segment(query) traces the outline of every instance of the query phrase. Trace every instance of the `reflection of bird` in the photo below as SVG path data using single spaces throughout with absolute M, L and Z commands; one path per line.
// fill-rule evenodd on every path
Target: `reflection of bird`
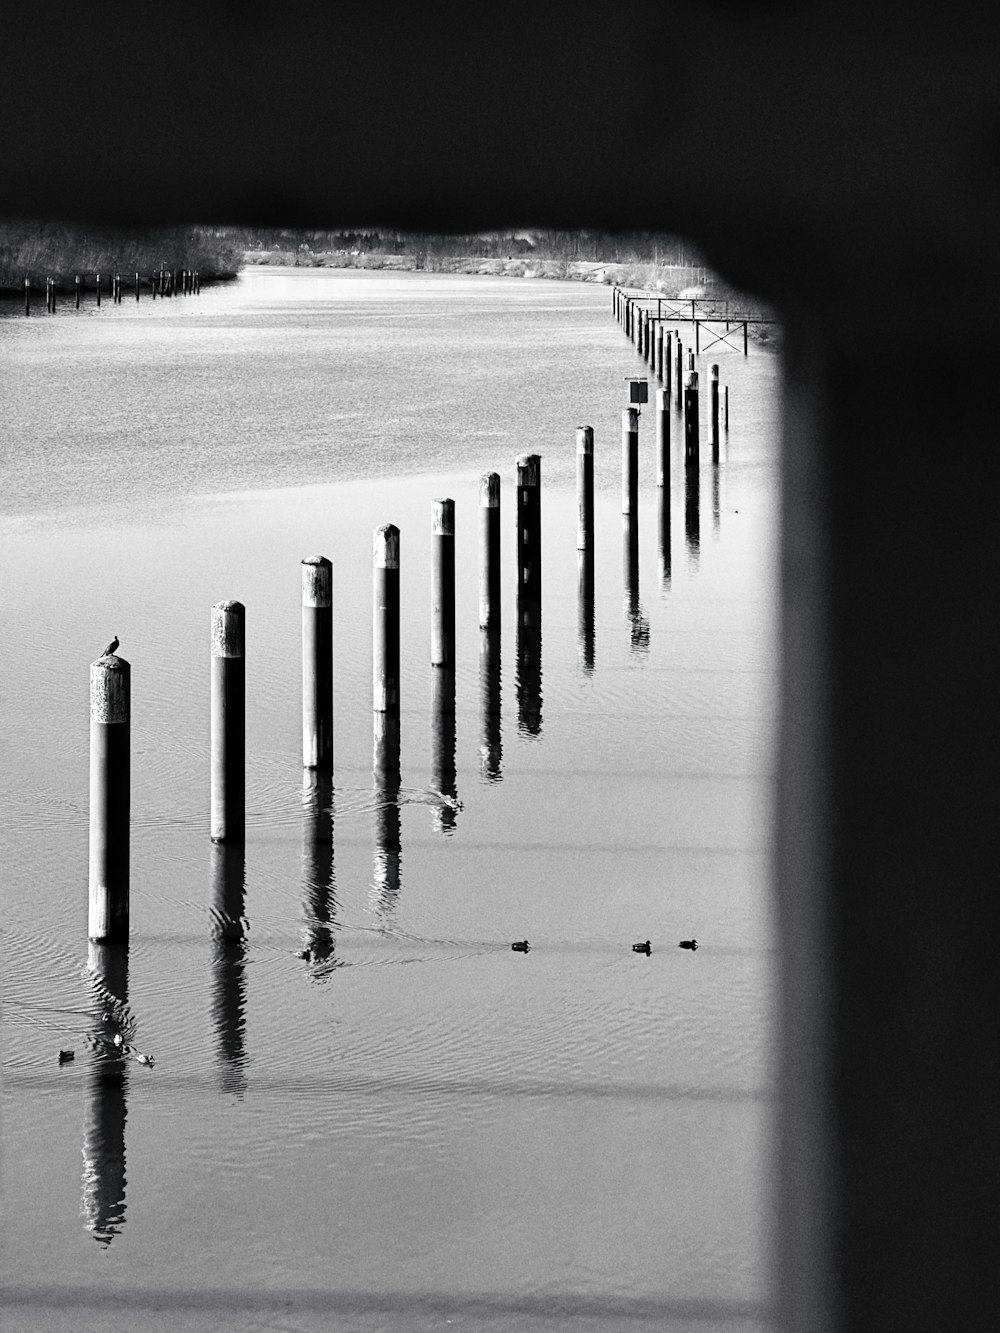
M 515 951 L 526 952 L 529 950 L 529 943 L 527 939 L 520 941 L 516 941 L 511 944 L 511 949 Z
M 691 950 L 696 950 L 698 946 L 696 938 L 689 940 L 683 940 L 679 942 L 679 947 Z
M 633 951 L 639 953 L 643 953 L 647 955 L 651 955 L 651 942 L 647 939 L 645 942 L 635 943 L 632 947 Z
M 117 636 L 115 636 L 103 651 L 101 655 L 103 657 L 110 656 L 114 654 L 119 646 L 119 640 Z

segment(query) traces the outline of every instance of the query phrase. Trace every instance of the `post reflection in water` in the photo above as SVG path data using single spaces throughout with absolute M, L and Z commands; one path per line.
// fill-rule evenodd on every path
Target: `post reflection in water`
M 648 652 L 650 629 L 648 620 L 643 614 L 639 594 L 639 556 L 638 521 L 629 515 L 623 515 L 623 561 L 624 607 L 630 631 L 630 647 L 633 652 Z
M 128 1030 L 131 1025 L 127 1004 L 128 978 L 128 944 L 89 943 L 88 962 L 95 1005 L 95 1026 L 92 1042 L 83 1148 L 82 1213 L 86 1228 L 100 1245 L 108 1247 L 124 1226 L 126 1182 L 125 1128 L 127 1116 L 128 1066 Z M 121 1042 L 116 1047 L 115 1034 L 121 1034 Z
M 482 738 L 480 747 L 481 775 L 487 782 L 499 782 L 501 778 L 502 744 L 501 705 L 501 659 L 500 636 L 498 631 L 482 629 L 480 639 L 480 679 L 482 730 Z
M 594 671 L 596 642 L 594 601 L 595 593 L 594 553 L 591 549 L 578 549 L 578 651 L 581 664 L 585 672 L 590 673 Z
M 218 1067 L 221 1091 L 241 1097 L 245 1090 L 247 1057 L 245 1048 L 247 923 L 245 916 L 245 853 L 242 844 L 216 843 L 210 846 L 210 888 L 212 941 L 212 1017 L 216 1035 Z
M 372 894 L 374 909 L 387 927 L 391 926 L 401 887 L 401 815 L 399 803 L 400 777 L 400 721 L 397 714 L 375 712 L 374 717 L 373 780 L 375 799 L 375 839 Z
M 333 928 L 336 910 L 333 833 L 334 826 L 332 773 L 326 769 L 303 769 L 302 806 L 303 810 L 302 833 L 303 909 L 305 923 L 304 944 L 301 955 L 309 965 L 311 977 L 318 980 L 328 975 L 335 965 Z
M 685 536 L 690 562 L 693 566 L 697 566 L 700 546 L 700 472 L 698 466 L 685 466 Z
M 658 501 L 658 541 L 660 589 L 664 592 L 670 589 L 671 575 L 671 497 L 669 484 L 665 484 L 659 488 Z
M 455 706 L 455 669 L 445 666 L 433 666 L 432 671 L 431 756 L 431 788 L 448 799 L 435 806 L 433 818 L 435 830 L 444 834 L 451 834 L 455 828 L 457 816 L 456 723 Z
M 719 535 L 720 523 L 720 470 L 716 465 L 712 470 L 712 497 L 713 531 L 714 538 L 717 539 Z

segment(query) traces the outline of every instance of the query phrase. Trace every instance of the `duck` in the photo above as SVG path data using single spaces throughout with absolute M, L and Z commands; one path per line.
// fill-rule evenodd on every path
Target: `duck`
M 527 939 L 520 941 L 516 941 L 511 944 L 511 948 L 513 951 L 524 952 L 528 952 L 530 947 Z
M 678 947 L 691 950 L 696 950 L 698 946 L 697 939 L 692 939 L 690 940 L 681 940 Z
M 648 939 L 644 942 L 634 943 L 632 946 L 632 951 L 649 955 L 651 954 L 651 943 Z
M 75 1051 L 71 1049 L 60 1049 L 58 1055 L 58 1063 L 63 1064 L 75 1060 Z
M 139 1064 L 152 1068 L 155 1063 L 155 1058 L 151 1055 L 143 1053 L 136 1053 L 136 1059 Z

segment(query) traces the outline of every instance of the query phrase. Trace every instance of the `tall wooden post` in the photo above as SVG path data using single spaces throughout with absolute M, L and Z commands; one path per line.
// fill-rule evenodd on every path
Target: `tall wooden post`
M 517 689 L 519 728 L 528 735 L 539 735 L 541 730 L 541 568 L 540 455 L 525 455 L 517 459 L 517 536 L 518 558 L 517 643 Z
M 658 321 L 656 331 L 655 373 L 662 385 L 664 378 L 664 338 L 665 332 L 664 325 Z
M 432 510 L 431 589 L 431 666 L 453 670 L 456 664 L 455 641 L 455 507 L 453 499 L 439 499 L 434 501 Z
M 675 401 L 678 406 L 682 404 L 683 390 L 683 352 L 679 329 L 675 336 L 676 344 L 675 367 Z
M 685 462 L 687 466 L 700 466 L 698 371 L 688 370 L 685 381 L 684 402 Z
M 670 454 L 670 438 L 669 393 L 664 387 L 656 390 L 656 478 L 658 487 L 669 486 Z
M 376 713 L 386 713 L 398 719 L 400 710 L 400 531 L 395 525 L 388 524 L 375 528 L 373 540 L 373 708 Z
M 639 411 L 636 407 L 629 407 L 622 410 L 622 514 L 633 516 L 637 515 L 638 473 L 638 445 Z
M 719 437 L 719 367 L 714 363 L 711 367 L 710 392 L 710 434 L 713 465 L 719 463 L 720 442 Z
M 229 600 L 213 605 L 211 619 L 211 793 L 210 834 L 213 841 L 239 844 L 245 841 L 245 607 L 239 601 Z
M 672 395 L 673 376 L 672 372 L 673 368 L 672 354 L 673 350 L 673 331 L 669 330 L 665 332 L 664 349 L 664 358 L 663 365 L 664 373 L 663 380 L 667 404 L 669 405 Z
M 302 760 L 304 767 L 331 770 L 333 758 L 333 709 L 332 686 L 333 679 L 332 564 L 328 558 L 316 554 L 302 560 Z
M 128 939 L 129 924 L 130 715 L 130 664 L 123 658 L 108 654 L 90 664 L 90 767 L 88 939 L 97 941 L 120 942 Z
M 700 354 L 700 321 L 696 319 L 694 322 L 695 334 L 695 351 Z
M 479 558 L 479 628 L 488 633 L 499 633 L 501 621 L 500 580 L 500 480 L 498 472 L 489 472 L 480 477 Z
M 594 434 L 592 426 L 580 426 L 576 432 L 577 494 L 578 510 L 577 537 L 577 551 L 594 550 L 594 471 L 593 444 Z

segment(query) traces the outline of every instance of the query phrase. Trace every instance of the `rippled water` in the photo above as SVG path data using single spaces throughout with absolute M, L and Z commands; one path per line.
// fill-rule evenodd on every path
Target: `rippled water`
M 135 1328 L 556 1329 L 574 1327 L 757 1330 L 765 1327 L 772 942 L 767 872 L 774 681 L 777 365 L 766 351 L 717 353 L 733 421 L 717 471 L 704 448 L 695 526 L 685 490 L 675 412 L 668 533 L 655 486 L 652 410 L 643 415 L 639 563 L 630 568 L 619 517 L 622 376 L 644 372 L 612 319 L 610 291 L 580 284 L 396 274 L 261 270 L 200 297 L 0 320 L 4 681 L 2 748 L 2 1246 L 5 1328 Z M 132 933 L 127 958 L 86 946 L 88 665 L 115 632 L 132 667 Z M 247 844 L 226 853 L 208 842 L 208 623 L 211 604 L 231 596 L 247 604 Z M 395 797 L 372 778 L 370 532 L 385 521 L 402 529 L 402 786 Z M 332 793 L 311 788 L 300 770 L 300 559 L 327 553 L 335 567 L 335 770 Z M 543 582 L 541 677 L 515 670 L 513 460 L 527 450 L 542 454 Z M 430 501 L 456 499 L 458 668 L 455 738 L 430 708 Z M 479 472 L 502 474 L 504 589 L 500 725 L 491 718 L 479 665 L 476 564 Z M 580 610 L 576 566 L 575 426 L 595 426 L 597 563 L 592 624 Z M 332 843 L 315 841 L 332 805 Z M 132 1050 L 122 1057 L 109 1040 L 119 1028 Z M 441 769 L 453 743 L 454 793 Z M 650 958 L 628 947 L 650 937 Z

